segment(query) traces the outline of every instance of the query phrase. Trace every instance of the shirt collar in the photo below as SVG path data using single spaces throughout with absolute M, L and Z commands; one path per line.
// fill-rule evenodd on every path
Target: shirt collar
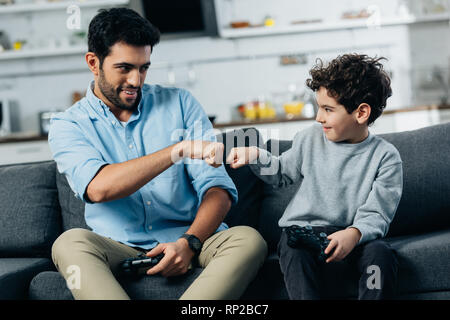
M 106 112 L 109 111 L 109 107 L 99 98 L 94 94 L 94 90 L 95 82 L 94 80 L 90 82 L 86 91 L 86 97 L 90 105 L 97 111 L 106 116 Z

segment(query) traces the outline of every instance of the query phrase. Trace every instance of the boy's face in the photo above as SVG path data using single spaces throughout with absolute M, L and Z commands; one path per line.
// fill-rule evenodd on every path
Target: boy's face
M 316 97 L 319 108 L 316 118 L 316 121 L 322 124 L 323 130 L 328 140 L 335 142 L 342 142 L 355 143 L 361 141 L 361 127 L 356 119 L 356 114 L 358 109 L 351 114 L 348 113 L 344 106 L 338 103 L 335 98 L 328 95 L 328 91 L 325 87 L 320 87 L 316 94 Z

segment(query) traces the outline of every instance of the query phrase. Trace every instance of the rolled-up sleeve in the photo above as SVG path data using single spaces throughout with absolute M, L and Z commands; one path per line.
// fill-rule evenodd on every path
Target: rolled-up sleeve
M 59 172 L 65 175 L 71 188 L 74 192 L 76 197 L 86 202 L 84 197 L 87 186 L 95 176 L 102 166 L 109 164 L 103 158 L 99 151 L 95 149 L 92 145 L 86 138 L 76 123 L 70 120 L 62 118 L 61 114 L 56 114 L 51 121 L 48 139 L 51 151 Z
M 200 204 L 207 190 L 213 187 L 218 187 L 226 190 L 229 194 L 233 205 L 237 204 L 238 200 L 238 194 L 234 183 L 227 173 L 223 164 L 218 169 L 208 165 L 202 160 L 185 159 L 186 168 L 187 172 L 191 179 L 193 187 L 197 193 Z M 180 90 L 181 105 L 183 109 L 183 113 L 185 126 L 184 140 L 192 140 L 217 141 L 216 136 L 217 132 L 213 129 L 212 125 L 200 104 L 187 90 Z

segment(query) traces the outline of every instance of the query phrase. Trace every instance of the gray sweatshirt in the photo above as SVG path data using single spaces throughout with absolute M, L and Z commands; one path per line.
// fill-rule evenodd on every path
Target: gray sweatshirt
M 385 236 L 395 213 L 401 197 L 403 184 L 402 163 L 400 156 L 396 148 L 385 140 L 370 133 L 364 141 L 355 144 L 345 143 L 336 143 L 327 139 L 320 124 L 315 124 L 295 134 L 293 141 L 292 148 L 277 157 L 260 148 L 260 157 L 257 164 L 250 164 L 251 170 L 266 183 L 277 185 L 281 187 L 301 180 L 300 187 L 291 200 L 279 222 L 279 227 L 286 227 L 294 225 L 353 227 L 357 228 L 362 234 L 359 244 Z

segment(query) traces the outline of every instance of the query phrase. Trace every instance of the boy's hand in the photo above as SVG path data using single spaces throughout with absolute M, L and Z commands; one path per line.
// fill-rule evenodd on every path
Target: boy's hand
M 259 154 L 259 150 L 258 148 L 253 146 L 254 147 L 242 147 L 232 148 L 229 154 L 226 159 L 226 163 L 230 165 L 231 168 L 236 169 L 248 164 L 254 161 L 258 158 Z
M 331 256 L 327 258 L 326 263 L 334 261 L 340 261 L 343 259 L 352 251 L 359 241 L 361 237 L 361 234 L 359 230 L 351 227 L 344 230 L 341 230 L 331 234 L 327 238 L 331 241 L 323 253 L 328 255 L 334 247 L 334 251 Z

